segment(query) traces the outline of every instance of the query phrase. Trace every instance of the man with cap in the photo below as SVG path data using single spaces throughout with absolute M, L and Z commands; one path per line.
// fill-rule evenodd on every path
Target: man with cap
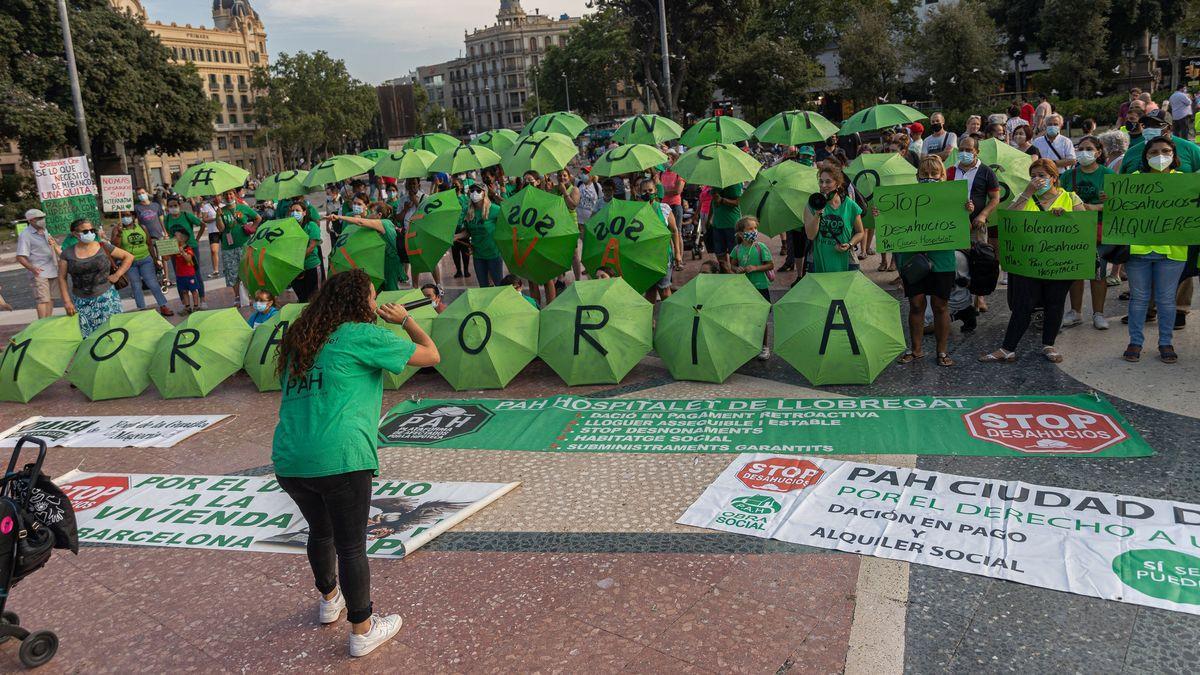
M 1159 136 L 1171 138 L 1174 143 L 1177 156 L 1180 162 L 1179 172 L 1192 173 L 1200 171 L 1200 146 L 1184 138 L 1172 135 L 1172 130 L 1162 110 L 1154 110 L 1142 116 L 1138 122 L 1142 130 L 1141 136 L 1146 140 Z M 1131 145 L 1122 160 L 1120 173 L 1127 174 L 1137 171 L 1142 167 L 1143 162 L 1144 142 Z
M 31 282 L 38 318 L 49 317 L 53 312 L 53 296 L 59 295 L 57 282 L 60 248 L 57 242 L 46 230 L 46 214 L 37 208 L 26 210 L 25 216 L 28 226 L 17 236 L 16 261 L 31 273 Z
M 796 161 L 806 166 L 813 166 L 815 162 L 815 151 L 811 145 L 803 145 L 798 150 Z

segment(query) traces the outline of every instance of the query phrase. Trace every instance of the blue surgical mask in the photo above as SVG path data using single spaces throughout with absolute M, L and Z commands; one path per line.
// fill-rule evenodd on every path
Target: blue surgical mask
M 1142 132 L 1143 139 L 1149 140 L 1160 136 L 1162 132 L 1162 128 L 1144 128 Z
M 79 241 L 86 243 L 93 243 L 96 239 L 96 234 L 93 230 L 88 232 L 80 233 L 78 237 Z
M 355 204 L 351 206 L 351 210 L 352 214 L 357 216 L 362 214 L 364 211 L 364 206 Z
M 969 166 L 973 164 L 975 160 L 975 155 L 973 152 L 965 151 L 960 151 L 959 154 L 958 163 L 963 166 Z
M 132 224 L 133 220 L 134 219 L 130 216 L 124 216 L 120 218 L 123 225 L 128 225 Z
M 756 241 L 758 233 L 757 230 L 747 230 L 742 233 L 742 238 L 744 242 L 748 243 L 752 243 Z
M 1039 184 L 1035 190 L 1035 194 L 1040 197 L 1047 193 L 1051 189 L 1052 185 L 1048 180 L 1044 182 Z
M 1053 137 L 1058 135 L 1060 130 L 1059 126 L 1055 125 L 1048 125 L 1046 128 L 1046 136 Z
M 304 212 L 296 211 L 291 213 L 292 217 L 298 222 L 302 221 L 304 217 Z
M 268 311 L 269 303 L 262 301 L 256 301 L 253 303 L 256 311 L 260 313 L 264 313 Z

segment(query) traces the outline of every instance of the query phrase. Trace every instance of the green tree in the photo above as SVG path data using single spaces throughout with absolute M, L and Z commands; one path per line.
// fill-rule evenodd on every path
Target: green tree
M 809 87 L 821 74 L 821 66 L 803 53 L 798 42 L 787 37 L 777 38 L 761 35 L 747 43 L 728 57 L 717 74 L 717 83 L 725 94 L 740 102 L 748 121 L 757 124 L 779 111 L 804 107 Z
M 898 27 L 886 9 L 876 8 L 858 8 L 853 15 L 853 29 L 846 32 L 838 43 L 838 68 L 846 93 L 861 107 L 874 105 L 880 97 L 896 102 L 896 95 L 903 83 L 904 67 L 909 61 L 907 48 Z
M 630 81 L 635 70 L 628 23 L 614 8 L 603 8 L 596 13 L 584 16 L 578 25 L 570 30 L 562 47 L 551 46 L 537 67 L 530 69 L 529 78 L 537 78 L 537 90 L 542 99 L 543 109 L 566 110 L 568 97 L 572 109 L 585 116 L 603 116 L 610 112 L 609 96 L 618 81 Z
M 909 26 L 916 22 L 915 10 L 920 0 L 811 0 L 801 3 L 794 0 L 760 0 L 759 7 L 748 31 L 752 35 L 768 35 L 774 37 L 787 37 L 795 41 L 803 53 L 815 57 L 840 39 L 843 34 L 856 28 L 854 21 L 859 10 L 882 12 L 887 15 L 889 22 L 897 26 Z
M 284 154 L 293 158 L 304 157 L 310 164 L 316 152 L 323 154 L 342 152 L 347 141 L 362 138 L 371 128 L 380 109 L 374 88 L 350 76 L 343 61 L 331 58 L 324 50 L 311 53 L 280 54 L 269 67 L 256 69 L 253 76 L 253 88 L 267 92 L 256 101 L 257 120 L 263 138 L 269 132 L 272 141 L 279 144 Z
M 1000 53 L 996 27 L 979 3 L 974 0 L 961 1 L 934 9 L 912 41 L 916 64 L 921 78 L 938 101 L 949 109 L 962 109 L 985 102 L 987 96 L 997 90 Z
M 1046 0 L 1042 16 L 1043 33 L 1039 42 L 1046 46 L 1045 53 L 1051 67 L 1049 72 L 1041 81 L 1044 88 L 1058 90 L 1063 98 L 1089 98 L 1097 96 L 1111 79 L 1110 70 L 1114 62 L 1110 57 L 1107 46 L 1109 34 L 1106 18 L 1111 8 L 1112 0 L 1093 0 L 1083 3 L 1073 0 Z M 1063 41 L 1060 26 L 1071 26 L 1075 39 Z
M 413 83 L 413 90 L 414 105 L 416 112 L 416 124 L 418 133 L 437 131 L 452 133 L 461 127 L 461 121 L 456 111 L 445 107 L 431 100 L 425 87 L 419 83 Z
M 171 154 L 206 147 L 211 141 L 216 108 L 202 90 L 202 82 L 193 66 L 170 63 L 170 52 L 137 19 L 114 10 L 107 0 L 70 0 L 68 8 L 88 129 L 95 154 L 111 153 L 120 141 L 128 151 Z M 50 157 L 76 141 L 77 135 L 58 14 L 53 4 L 35 0 L 5 0 L 0 5 L 0 137 L 18 140 L 24 157 L 34 160 Z

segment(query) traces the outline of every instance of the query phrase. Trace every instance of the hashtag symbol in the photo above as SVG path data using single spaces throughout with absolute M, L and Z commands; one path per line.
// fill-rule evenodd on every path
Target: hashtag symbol
M 194 187 L 201 184 L 208 185 L 212 183 L 215 170 L 211 169 L 203 169 L 196 172 L 189 184 Z

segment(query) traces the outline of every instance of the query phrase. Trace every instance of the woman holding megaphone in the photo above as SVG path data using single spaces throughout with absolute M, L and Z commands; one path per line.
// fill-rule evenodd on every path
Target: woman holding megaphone
M 849 195 L 846 178 L 840 167 L 827 166 L 820 170 L 818 184 L 819 192 L 811 195 L 804 216 L 805 232 L 812 244 L 812 272 L 826 272 L 849 271 L 851 262 L 851 251 L 864 237 L 860 206 Z

